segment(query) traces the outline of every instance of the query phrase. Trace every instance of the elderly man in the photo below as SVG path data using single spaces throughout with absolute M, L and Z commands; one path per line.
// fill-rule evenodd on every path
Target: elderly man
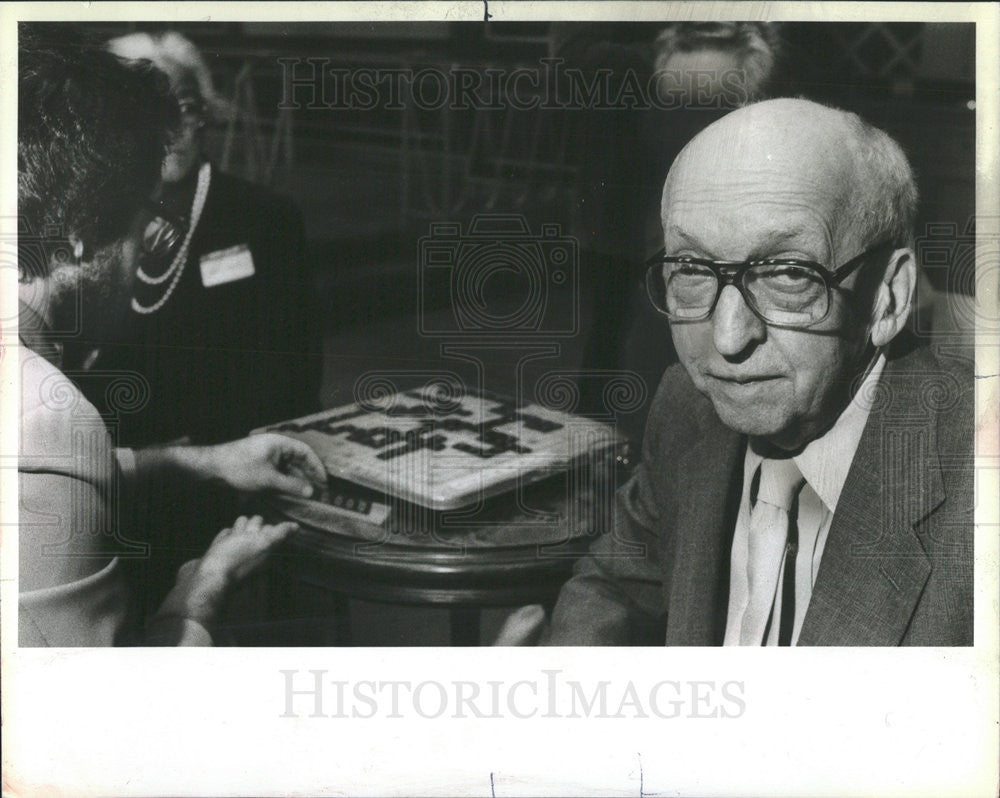
M 563 588 L 552 617 L 551 644 L 792 645 L 970 645 L 972 641 L 973 391 L 971 373 L 903 340 L 917 274 L 911 242 L 917 192 L 906 159 L 895 141 L 850 114 L 801 100 L 781 99 L 753 104 L 724 116 L 691 141 L 670 170 L 661 199 L 665 249 L 648 268 L 647 285 L 653 305 L 667 317 L 681 364 L 666 371 L 652 408 L 639 467 L 619 494 L 615 526 L 599 539 Z
M 125 497 L 142 490 L 140 502 L 174 480 L 221 482 L 239 491 L 282 490 L 308 495 L 325 474 L 315 454 L 295 441 L 277 436 L 260 436 L 213 447 L 166 447 L 141 451 L 115 449 L 104 419 L 80 392 L 74 372 L 66 373 L 63 358 L 68 343 L 103 335 L 120 320 L 128 301 L 138 239 L 146 218 L 136 211 L 156 184 L 175 107 L 154 72 L 128 68 L 110 54 L 71 42 L 45 43 L 23 28 L 18 64 L 19 346 L 21 417 L 19 460 L 19 639 L 22 646 L 112 645 L 132 642 L 209 643 L 218 612 L 233 586 L 256 566 L 293 525 L 265 526 L 259 517 L 238 519 L 215 538 L 204 557 L 184 568 L 147 638 L 141 638 L 141 611 L 125 573 L 145 555 L 144 530 L 129 528 Z

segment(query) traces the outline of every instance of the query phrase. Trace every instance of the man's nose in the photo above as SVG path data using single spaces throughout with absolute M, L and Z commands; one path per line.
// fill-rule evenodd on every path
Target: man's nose
M 725 357 L 734 357 L 742 353 L 753 345 L 762 342 L 766 336 L 766 325 L 752 311 L 737 288 L 733 284 L 723 288 L 713 314 L 713 332 L 714 344 L 718 352 Z

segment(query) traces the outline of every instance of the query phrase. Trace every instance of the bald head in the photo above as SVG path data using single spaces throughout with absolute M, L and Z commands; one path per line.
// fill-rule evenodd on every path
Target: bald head
M 797 207 L 798 214 L 823 215 L 818 221 L 826 231 L 829 246 L 835 250 L 887 239 L 906 247 L 911 239 L 917 194 L 908 162 L 898 145 L 889 136 L 852 114 L 800 99 L 777 99 L 746 106 L 723 117 L 694 138 L 675 161 L 664 187 L 662 211 L 665 228 L 671 223 L 674 212 L 686 203 L 730 196 L 734 199 L 765 204 L 770 199 Z
M 692 266 L 664 266 L 657 279 L 674 288 L 675 301 L 685 302 L 684 292 L 710 304 L 707 315 L 670 321 L 675 350 L 698 389 L 710 397 L 721 420 L 733 429 L 792 451 L 827 430 L 849 401 L 850 387 L 871 360 L 871 348 L 886 346 L 904 326 L 911 305 L 915 271 L 909 243 L 916 199 L 911 172 L 902 151 L 888 136 L 847 113 L 802 100 L 783 99 L 763 102 L 736 110 L 710 126 L 689 143 L 673 165 L 663 192 L 664 241 L 667 257 L 701 261 Z M 746 262 L 785 261 L 762 269 L 729 271 L 729 285 L 719 264 L 706 276 L 706 261 Z M 806 324 L 790 323 L 785 313 L 809 296 L 818 318 Z M 789 261 L 807 262 L 807 267 L 786 268 Z M 754 304 L 766 299 L 771 316 Z

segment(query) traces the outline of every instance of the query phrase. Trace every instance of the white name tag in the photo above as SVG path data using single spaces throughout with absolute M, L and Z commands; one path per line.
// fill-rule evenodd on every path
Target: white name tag
M 230 248 L 209 253 L 200 258 L 200 266 L 202 282 L 206 288 L 212 287 L 247 278 L 253 275 L 255 271 L 252 255 L 247 245 L 241 244 Z

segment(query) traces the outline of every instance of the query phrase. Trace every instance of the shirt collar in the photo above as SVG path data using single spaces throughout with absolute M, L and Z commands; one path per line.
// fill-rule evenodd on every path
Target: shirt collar
M 885 365 L 885 354 L 879 353 L 875 363 L 848 405 L 831 428 L 822 436 L 812 441 L 793 459 L 808 484 L 831 512 L 835 511 L 844 484 L 869 416 L 872 403 L 872 388 L 878 382 Z M 764 458 L 748 446 L 745 464 L 745 474 L 752 475 Z
M 52 340 L 52 330 L 43 315 L 36 310 L 32 305 L 19 298 L 18 337 L 23 345 L 61 370 L 62 366 L 62 347 Z

